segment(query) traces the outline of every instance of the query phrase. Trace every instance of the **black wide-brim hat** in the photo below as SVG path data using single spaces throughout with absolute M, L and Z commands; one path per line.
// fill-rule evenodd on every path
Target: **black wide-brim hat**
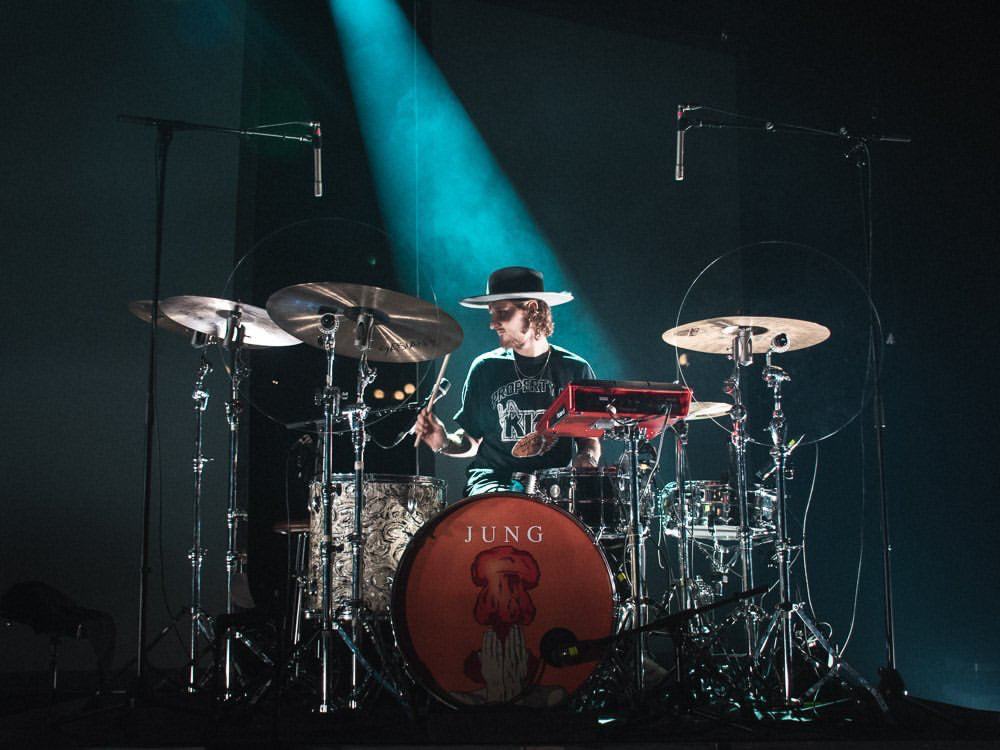
M 546 302 L 550 307 L 572 301 L 573 295 L 569 292 L 544 292 L 543 273 L 527 267 L 505 267 L 491 273 L 487 283 L 486 294 L 464 298 L 459 301 L 461 305 L 472 308 L 487 307 L 490 303 L 505 300 L 521 300 L 534 299 Z

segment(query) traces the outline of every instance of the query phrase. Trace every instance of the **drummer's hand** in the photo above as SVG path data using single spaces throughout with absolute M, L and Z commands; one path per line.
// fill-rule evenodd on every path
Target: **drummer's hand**
M 582 450 L 575 455 L 573 462 L 573 466 L 576 468 L 594 468 L 598 465 L 599 461 L 590 451 Z
M 429 408 L 425 408 L 419 412 L 417 418 L 414 429 L 414 433 L 418 440 L 422 440 L 432 450 L 436 452 L 440 451 L 444 447 L 446 440 L 446 434 L 443 423 L 433 414 Z

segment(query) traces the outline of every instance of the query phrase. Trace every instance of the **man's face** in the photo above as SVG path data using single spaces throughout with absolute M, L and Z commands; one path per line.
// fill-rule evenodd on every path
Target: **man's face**
M 510 349 L 516 349 L 526 342 L 531 334 L 528 319 L 524 312 L 509 301 L 500 301 L 489 304 L 490 318 L 490 328 L 498 334 L 500 347 Z

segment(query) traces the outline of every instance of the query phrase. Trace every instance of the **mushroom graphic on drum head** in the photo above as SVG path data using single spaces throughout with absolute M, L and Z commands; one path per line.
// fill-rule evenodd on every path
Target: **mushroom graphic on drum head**
M 514 625 L 530 625 L 536 614 L 535 606 L 528 591 L 538 585 L 540 574 L 539 566 L 530 553 L 507 545 L 484 550 L 477 555 L 471 567 L 472 581 L 481 588 L 475 604 L 474 615 L 477 622 L 485 626 L 492 626 L 501 639 L 505 638 L 510 627 Z
M 486 627 L 480 649 L 469 654 L 465 661 L 464 671 L 469 678 L 484 685 L 486 689 L 478 697 L 488 703 L 507 702 L 526 698 L 538 674 L 541 660 L 526 647 L 522 629 L 535 621 L 536 609 L 529 591 L 537 587 L 540 579 L 540 566 L 531 554 L 508 545 L 483 550 L 475 558 L 471 567 L 471 579 L 480 589 L 473 611 L 476 622 Z M 560 699 L 562 694 L 554 694 L 551 698 Z

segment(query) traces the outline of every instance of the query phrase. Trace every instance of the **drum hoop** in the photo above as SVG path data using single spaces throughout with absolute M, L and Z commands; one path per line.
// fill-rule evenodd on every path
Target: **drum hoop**
M 400 484 L 414 484 L 446 487 L 446 480 L 441 478 L 422 475 L 371 474 L 367 473 L 363 475 L 365 483 Z M 337 473 L 329 475 L 332 483 L 353 483 L 355 478 L 354 473 Z M 319 482 L 318 478 L 313 482 Z
M 512 498 L 529 501 L 553 510 L 569 519 L 584 533 L 598 553 L 608 578 L 608 589 L 610 593 L 611 635 L 615 634 L 621 600 L 615 585 L 614 573 L 602 548 L 590 529 L 572 514 L 558 506 L 528 494 L 505 491 L 479 494 L 466 497 L 447 507 L 423 525 L 410 539 L 396 569 L 397 573 L 392 583 L 389 601 L 389 619 L 394 641 L 403 658 L 403 667 L 407 674 L 437 700 L 448 707 L 455 708 L 462 707 L 446 699 L 426 665 L 416 658 L 416 651 L 407 631 L 405 587 L 412 561 L 422 547 L 425 539 L 430 537 L 443 520 L 460 509 L 479 501 L 495 498 Z M 607 653 L 592 672 L 591 677 L 607 657 Z
M 536 476 L 540 479 L 549 478 L 576 477 L 607 477 L 611 479 L 623 479 L 628 476 L 627 472 L 619 472 L 618 466 L 598 466 L 596 467 L 560 467 L 545 469 L 536 472 Z

